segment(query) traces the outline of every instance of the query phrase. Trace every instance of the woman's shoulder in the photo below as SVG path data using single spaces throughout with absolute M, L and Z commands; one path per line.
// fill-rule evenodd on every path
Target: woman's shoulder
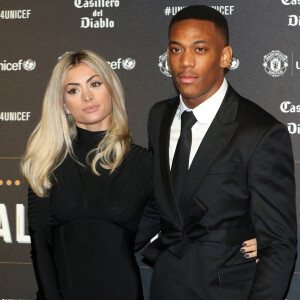
M 150 151 L 146 148 L 136 144 L 131 144 L 130 150 L 126 156 L 125 161 L 126 161 L 126 165 L 129 165 L 134 168 L 141 168 L 141 167 L 145 168 L 150 168 L 152 164 L 152 155 Z
M 152 153 L 146 148 L 144 147 L 133 143 L 131 146 L 130 150 L 129 155 L 130 156 L 136 159 L 147 160 L 151 161 L 152 157 Z
M 133 143 L 131 144 L 131 148 L 130 150 L 134 152 L 138 152 L 145 153 L 145 155 L 151 155 L 151 152 L 146 148 L 140 145 Z

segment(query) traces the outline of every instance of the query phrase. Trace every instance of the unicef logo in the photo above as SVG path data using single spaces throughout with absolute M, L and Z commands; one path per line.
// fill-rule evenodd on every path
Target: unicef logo
M 122 60 L 122 64 L 123 68 L 127 70 L 131 70 L 135 67 L 136 63 L 136 61 L 135 60 L 130 58 L 127 58 Z
M 166 51 L 165 53 L 159 56 L 159 61 L 158 65 L 160 69 L 161 73 L 168 77 L 171 77 L 172 76 L 169 71 L 167 59 L 168 55 Z
M 271 75 L 273 77 L 277 77 L 281 76 L 286 72 L 288 65 L 288 56 L 285 55 L 278 50 L 273 50 L 268 54 L 264 56 L 264 61 L 263 66 L 267 74 Z
M 27 60 L 23 62 L 23 66 L 24 70 L 29 71 L 31 71 L 35 69 L 36 67 L 36 61 L 35 61 L 31 59 L 27 59 Z
M 240 63 L 239 60 L 233 57 L 229 67 L 230 70 L 234 70 L 238 68 Z

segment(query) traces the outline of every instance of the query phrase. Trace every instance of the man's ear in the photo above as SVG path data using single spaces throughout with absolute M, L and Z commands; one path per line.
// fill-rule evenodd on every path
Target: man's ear
M 226 68 L 230 68 L 230 67 L 232 60 L 232 48 L 231 46 L 227 46 L 222 49 L 222 54 L 220 66 L 225 69 Z

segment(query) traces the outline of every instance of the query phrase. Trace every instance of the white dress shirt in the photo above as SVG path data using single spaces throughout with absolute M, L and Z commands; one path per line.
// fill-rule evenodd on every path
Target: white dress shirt
M 192 130 L 192 141 L 190 154 L 189 161 L 189 168 L 197 151 L 206 133 L 219 109 L 221 105 L 227 90 L 228 86 L 227 80 L 224 78 L 222 85 L 216 93 L 199 105 L 193 109 L 189 109 L 184 103 L 180 94 L 180 103 L 177 110 L 173 121 L 171 127 L 170 133 L 169 154 L 169 164 L 171 169 L 172 164 L 175 151 L 180 134 L 181 128 L 181 115 L 185 110 L 193 112 L 197 122 L 193 125 Z

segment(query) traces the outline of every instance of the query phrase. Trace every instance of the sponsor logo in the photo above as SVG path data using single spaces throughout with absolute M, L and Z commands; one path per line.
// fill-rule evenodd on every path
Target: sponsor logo
M 264 56 L 264 61 L 263 66 L 267 74 L 271 75 L 273 77 L 277 77 L 281 76 L 286 72 L 288 65 L 288 57 L 282 53 L 278 50 L 273 50 L 268 54 Z
M 164 8 L 164 15 L 166 16 L 168 16 L 173 15 L 171 16 L 177 15 L 175 14 L 184 8 L 186 7 L 184 6 L 168 6 Z
M 130 58 L 125 58 L 127 59 L 123 59 L 122 64 L 123 68 L 127 70 L 131 70 L 135 67 L 136 63 L 136 61 L 135 60 Z
M 234 6 L 225 5 L 223 6 L 210 6 L 213 8 L 221 13 L 221 14 L 226 15 L 232 15 L 234 11 Z
M 77 8 L 82 9 L 89 9 L 94 8 L 94 9 L 90 16 L 87 16 L 81 17 L 80 22 L 80 28 L 86 29 L 89 28 L 103 29 L 106 28 L 114 28 L 115 26 L 115 21 L 107 17 L 104 17 L 106 8 L 117 8 L 121 5 L 119 0 L 74 0 L 74 6 Z
M 230 65 L 229 69 L 232 70 L 234 70 L 238 68 L 240 63 L 239 61 L 240 60 L 233 57 L 231 62 Z
M 287 127 L 290 134 L 300 134 L 300 124 L 294 123 L 287 123 Z
M 11 19 L 29 19 L 31 14 L 31 9 L 26 9 L 28 10 L 1 10 L 0 13 L 0 19 L 8 20 Z
M 165 53 L 159 56 L 159 61 L 158 65 L 161 72 L 163 74 L 168 77 L 171 77 L 172 76 L 170 72 L 169 71 L 167 60 L 167 57 L 168 55 L 166 51 Z
M 281 0 L 282 4 L 287 5 L 300 5 L 300 0 Z
M 117 0 L 80 0 L 75 0 L 74 2 L 74 6 L 77 8 L 98 8 L 115 7 L 119 7 L 121 1 Z
M 16 237 L 16 241 L 19 243 L 25 243 L 27 244 L 31 242 L 30 237 L 31 236 L 26 235 L 25 232 L 25 215 L 26 217 L 25 210 L 25 206 L 22 204 L 16 204 Z M 0 225 L 1 223 L 0 232 L 0 239 L 1 241 L 1 237 L 5 243 L 12 243 L 12 237 L 10 228 L 10 224 L 7 210 L 6 205 L 1 203 L 0 206 Z
M 28 121 L 31 115 L 31 112 L 0 112 L 0 121 Z
M 134 69 L 136 65 L 136 61 L 135 60 L 131 58 L 127 58 L 123 59 L 121 58 L 119 58 L 115 61 L 107 61 L 107 62 L 113 70 L 114 69 L 121 69 L 121 65 L 125 70 L 130 70 Z
M 291 27 L 300 26 L 300 16 L 294 15 L 289 15 L 288 27 L 289 26 L 293 26 Z
M 221 14 L 226 15 L 232 15 L 234 11 L 234 6 L 224 5 L 220 5 L 222 6 L 209 6 L 220 12 Z M 181 10 L 187 6 L 166 6 L 164 9 L 164 15 L 167 16 L 172 16 L 177 15 L 175 14 Z
M 117 60 L 113 61 L 107 61 L 107 62 L 113 70 L 114 69 L 121 69 L 121 65 L 125 70 L 131 70 L 135 68 L 136 64 L 136 60 L 131 58 L 127 58 L 123 59 L 124 58 L 118 58 Z M 62 55 L 58 57 L 58 60 L 61 60 L 65 55 L 69 53 L 69 50 Z
M 29 71 L 31 71 L 35 69 L 36 67 L 36 62 L 34 60 L 30 59 L 27 60 L 23 62 L 23 66 L 24 70 Z
M 81 18 L 81 24 L 80 28 L 85 28 L 83 29 L 90 28 L 112 28 L 115 26 L 115 22 L 114 21 L 109 19 L 110 18 L 101 18 L 97 19 L 85 17 Z
M 300 105 L 295 105 L 293 104 L 289 101 L 285 101 L 281 103 L 280 108 L 281 112 L 286 113 L 300 113 Z
M 7 72 L 14 71 L 20 71 L 23 69 L 27 71 L 31 71 L 35 69 L 36 67 L 36 61 L 29 59 L 23 61 L 23 59 L 19 59 L 18 62 L 15 62 L 11 63 L 4 60 L 1 62 L 0 63 L 0 71 L 9 71 Z

